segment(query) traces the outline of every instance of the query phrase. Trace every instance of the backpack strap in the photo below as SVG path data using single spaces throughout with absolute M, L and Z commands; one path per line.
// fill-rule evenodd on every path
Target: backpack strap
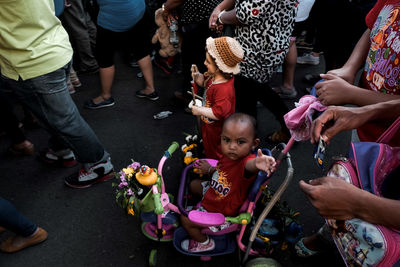
M 390 142 L 393 137 L 399 129 L 400 127 L 400 117 L 398 117 L 386 131 L 378 138 L 376 142 L 378 143 L 382 143 L 386 144 Z

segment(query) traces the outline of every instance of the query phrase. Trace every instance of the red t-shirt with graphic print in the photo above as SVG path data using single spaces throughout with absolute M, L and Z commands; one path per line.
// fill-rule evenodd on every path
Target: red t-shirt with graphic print
M 244 178 L 245 170 L 245 166 L 248 160 L 256 158 L 256 154 L 251 154 L 244 158 L 234 161 L 224 156 L 218 161 L 217 167 L 217 171 L 214 173 L 210 182 L 210 187 L 206 192 L 200 205 L 210 212 L 216 212 L 224 214 L 226 216 L 234 216 L 238 215 L 239 209 L 246 199 L 249 188 L 256 177 L 256 174 L 249 178 Z
M 400 78 L 399 80 L 400 69 L 400 1 L 388 0 L 379 0 L 366 17 L 366 24 L 371 31 L 370 36 L 370 49 L 367 57 L 361 82 L 364 88 L 386 94 L 399 95 L 400 89 Z M 393 121 L 380 121 L 378 122 L 368 123 L 358 128 L 358 134 L 361 141 L 376 141 L 383 132 L 390 126 Z M 392 140 L 391 145 L 400 145 L 400 134 Z
M 203 122 L 202 129 L 202 135 L 204 151 L 207 158 L 218 159 L 222 156 L 221 147 L 221 136 L 223 123 L 226 118 L 235 112 L 235 101 L 234 78 L 230 78 L 227 82 L 212 84 L 211 78 L 208 82 L 206 86 L 205 98 L 205 102 L 203 105 L 211 108 L 213 113 L 219 120 L 213 120 L 207 117 L 201 116 Z

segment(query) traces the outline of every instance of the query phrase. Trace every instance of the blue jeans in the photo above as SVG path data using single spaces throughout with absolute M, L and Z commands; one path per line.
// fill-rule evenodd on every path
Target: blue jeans
M 1 76 L 1 86 L 0 88 L 10 90 L 20 99 L 45 126 L 52 136 L 50 140 L 50 146 L 54 151 L 69 148 L 74 152 L 78 161 L 84 164 L 86 169 L 94 164 L 108 159 L 109 155 L 104 149 L 94 132 L 81 116 L 68 91 L 66 79 L 69 75 L 69 70 L 72 63 L 68 63 L 67 65 L 53 72 L 30 79 L 24 80 L 20 79 L 17 81 Z
M 12 231 L 18 235 L 25 237 L 27 237 L 31 235 L 35 232 L 37 228 L 36 224 L 35 224 L 18 211 L 11 203 L 4 199 L 5 198 L 0 197 L 0 226 Z

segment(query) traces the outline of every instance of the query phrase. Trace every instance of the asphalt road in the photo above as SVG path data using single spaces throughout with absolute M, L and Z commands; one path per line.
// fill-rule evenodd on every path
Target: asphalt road
M 238 253 L 215 257 L 210 262 L 201 262 L 199 258 L 182 255 L 175 250 L 171 243 L 158 244 L 149 240 L 141 233 L 137 219 L 133 217 L 127 217 L 115 202 L 115 194 L 110 182 L 99 184 L 87 189 L 72 189 L 64 186 L 64 177 L 76 172 L 78 168 L 61 168 L 47 165 L 37 160 L 35 156 L 11 157 L 4 154 L 11 141 L 5 136 L 0 136 L 0 195 L 10 201 L 24 214 L 49 232 L 49 236 L 46 242 L 14 254 L 0 254 L 0 266 L 14 267 L 25 266 L 147 266 L 148 255 L 152 248 L 159 248 L 159 266 L 239 266 Z M 94 130 L 111 155 L 116 171 L 129 164 L 132 159 L 155 167 L 165 150 L 173 140 L 183 144 L 184 132 L 194 133 L 195 116 L 184 113 L 182 105 L 174 99 L 173 92 L 179 88 L 180 75 L 177 71 L 170 76 L 155 68 L 155 84 L 160 94 L 160 99 L 156 101 L 136 98 L 134 92 L 143 87 L 144 81 L 135 77 L 138 69 L 131 68 L 118 58 L 116 77 L 113 89 L 113 95 L 116 102 L 115 106 L 99 110 L 91 110 L 83 109 L 83 103 L 86 99 L 96 96 L 99 91 L 99 80 L 97 74 L 80 76 L 83 86 L 72 96 L 82 115 Z M 303 227 L 305 235 L 315 232 L 324 222 L 297 186 L 299 180 L 320 177 L 323 172 L 317 167 L 312 158 L 313 147 L 309 142 L 295 144 L 290 151 L 295 172 L 293 181 L 282 197 L 293 208 L 300 211 L 299 220 Z M 278 251 L 272 256 L 284 266 L 342 266 L 343 264 L 337 253 L 332 249 L 313 259 L 302 260 L 295 257 L 291 249 L 284 251 Z M 167 191 L 176 194 L 182 165 L 180 157 L 177 152 L 166 164 L 164 174 Z M 265 141 L 265 136 L 278 128 L 278 124 L 267 109 L 259 106 L 258 121 L 262 146 L 272 148 Z M 349 133 L 344 133 L 336 138 L 329 147 L 327 153 L 328 157 L 346 153 L 349 140 Z M 26 135 L 35 145 L 37 152 L 47 147 L 48 135 L 44 129 L 26 130 Z M 321 71 L 321 66 L 298 66 L 296 73 L 296 86 L 300 96 L 306 94 L 305 85 L 302 78 L 305 73 L 316 73 Z M 271 186 L 276 188 L 284 177 L 285 168 L 283 164 L 272 180 Z M 154 120 L 152 115 L 165 110 L 173 111 L 172 115 L 162 120 Z M 271 84 L 278 84 L 282 76 L 278 73 Z M 0 236 L 1 241 L 12 233 L 6 232 Z M 294 107 L 294 101 L 287 101 L 289 107 Z

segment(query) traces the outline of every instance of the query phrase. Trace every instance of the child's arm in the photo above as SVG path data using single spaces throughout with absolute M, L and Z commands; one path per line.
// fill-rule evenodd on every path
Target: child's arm
M 275 171 L 275 167 L 276 163 L 274 158 L 270 156 L 264 155 L 261 150 L 262 149 L 258 149 L 256 158 L 252 159 L 247 162 L 245 167 L 246 171 L 250 172 L 251 173 L 255 173 L 259 170 L 265 171 L 269 176 L 271 172 Z
M 209 118 L 215 120 L 219 120 L 214 114 L 212 110 L 212 108 L 200 106 L 193 105 L 192 108 L 192 114 L 197 116 L 201 116 L 201 115 Z
M 204 87 L 204 82 L 205 80 L 204 75 L 199 72 L 197 65 L 193 64 L 191 67 L 192 78 L 194 82 L 198 85 L 202 87 Z

